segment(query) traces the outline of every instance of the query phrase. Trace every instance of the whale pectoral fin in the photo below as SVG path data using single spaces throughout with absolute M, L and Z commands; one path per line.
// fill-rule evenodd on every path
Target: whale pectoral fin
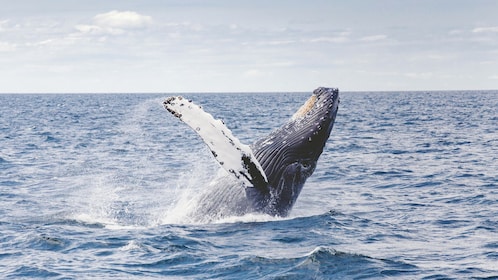
M 214 119 L 212 115 L 204 111 L 201 107 L 182 97 L 170 97 L 164 101 L 164 107 L 171 113 L 192 128 L 202 139 L 207 145 L 215 158 L 223 168 L 240 181 L 246 187 L 266 188 L 267 184 L 267 179 L 264 171 L 254 155 L 250 147 L 241 143 L 232 133 L 221 120 Z

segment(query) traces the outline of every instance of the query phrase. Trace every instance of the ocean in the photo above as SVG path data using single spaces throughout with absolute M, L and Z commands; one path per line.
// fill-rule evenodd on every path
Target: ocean
M 206 146 L 195 133 L 164 109 L 161 102 L 170 94 L 0 94 L 0 279 L 48 278 L 53 279 L 410 279 L 498 279 L 498 91 L 434 91 L 429 92 L 341 92 L 341 101 L 335 125 L 315 172 L 307 181 L 289 217 L 282 218 L 256 214 L 225 218 L 208 223 L 196 223 L 185 219 L 186 210 L 194 207 L 192 199 L 222 172 Z M 250 144 L 283 124 L 310 97 L 311 93 L 202 93 L 184 94 L 225 123 L 243 143 Z

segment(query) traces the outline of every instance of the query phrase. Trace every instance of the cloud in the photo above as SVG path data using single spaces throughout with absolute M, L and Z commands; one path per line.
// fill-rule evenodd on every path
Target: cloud
M 493 26 L 491 27 L 481 27 L 475 28 L 471 31 L 474 33 L 498 33 L 498 26 Z
M 350 40 L 346 37 L 342 36 L 337 36 L 339 37 L 320 37 L 314 38 L 309 40 L 309 42 L 314 43 L 344 43 L 349 41 Z
M 462 30 L 460 29 L 455 29 L 451 30 L 447 33 L 450 35 L 460 35 L 466 33 Z
M 243 76 L 247 78 L 256 78 L 260 77 L 265 76 L 265 72 L 262 71 L 257 69 L 249 69 L 243 73 Z
M 94 23 L 99 26 L 103 27 L 112 28 L 127 29 L 131 29 L 144 28 L 151 24 L 152 18 L 149 16 L 142 15 L 132 11 L 126 11 L 122 12 L 114 10 L 107 13 L 99 14 L 94 17 Z
M 118 35 L 122 34 L 129 30 L 144 29 L 151 25 L 153 19 L 149 16 L 144 15 L 131 11 L 118 11 L 114 10 L 109 12 L 95 15 L 91 24 L 81 24 L 74 26 L 81 34 L 100 35 L 105 34 Z
M 2 32 L 6 30 L 6 26 L 8 22 L 8 20 L 0 20 L 0 32 Z
M 124 32 L 120 29 L 106 29 L 96 25 L 85 25 L 81 24 L 83 25 L 76 25 L 75 28 L 76 29 L 81 33 L 86 34 L 98 35 L 106 33 L 109 33 L 114 34 L 112 33 L 119 34 Z
M 15 51 L 16 49 L 16 45 L 8 42 L 0 42 L 0 52 L 6 52 Z
M 270 41 L 262 43 L 263 45 L 265 44 L 273 46 L 286 45 L 292 44 L 297 42 L 294 40 L 274 40 Z
M 104 27 L 96 25 L 86 24 L 79 24 L 81 25 L 77 25 L 74 27 L 80 34 L 87 35 L 120 35 L 126 33 L 125 29 L 116 28 Z
M 315 33 L 314 37 L 311 33 L 310 36 L 306 39 L 302 40 L 303 42 L 312 43 L 345 43 L 350 42 L 350 37 L 351 33 L 348 29 L 343 31 L 332 31 L 328 34 L 320 35 L 321 31 L 316 33 L 312 31 L 311 32 Z
M 372 42 L 379 41 L 383 40 L 387 38 L 387 35 L 383 35 L 383 34 L 381 35 L 376 35 L 368 36 L 361 38 L 360 37 L 360 41 L 368 42 Z

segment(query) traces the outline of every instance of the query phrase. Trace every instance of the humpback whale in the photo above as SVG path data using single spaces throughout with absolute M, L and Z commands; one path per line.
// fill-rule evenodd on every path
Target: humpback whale
M 249 146 L 241 143 L 232 133 L 221 120 L 216 119 L 193 102 L 180 96 L 167 98 L 163 104 L 165 109 L 192 128 L 202 139 L 209 148 L 214 157 L 226 172 L 226 176 L 221 176 L 214 181 L 210 190 L 198 198 L 196 210 L 192 217 L 196 216 L 200 213 L 212 220 L 230 216 L 237 216 L 249 213 L 262 213 L 270 215 L 283 217 L 288 215 L 297 199 L 307 178 L 311 176 L 315 169 L 320 156 L 332 130 L 338 109 L 339 101 L 339 91 L 335 88 L 320 87 L 313 91 L 311 96 L 294 114 L 286 123 L 266 136 Z

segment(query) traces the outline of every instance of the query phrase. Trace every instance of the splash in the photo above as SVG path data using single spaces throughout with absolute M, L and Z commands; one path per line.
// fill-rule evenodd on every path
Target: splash
M 214 220 L 213 223 L 225 224 L 225 223 L 229 224 L 230 223 L 247 223 L 264 222 L 268 222 L 282 220 L 287 219 L 289 218 L 284 218 L 261 213 L 249 213 L 242 216 L 232 216 L 221 218 L 217 220 Z
M 122 229 L 151 227 L 172 224 L 227 223 L 268 221 L 276 219 L 267 215 L 250 214 L 240 217 L 210 217 L 208 213 L 198 211 L 200 197 L 215 187 L 212 183 L 218 177 L 226 175 L 226 171 L 219 167 L 202 141 L 194 134 L 184 134 L 184 128 L 178 127 L 177 122 L 171 122 L 171 116 L 165 114 L 162 105 L 162 97 L 143 101 L 131 109 L 122 119 L 123 121 L 110 127 L 110 136 L 79 160 L 85 164 L 85 174 L 70 178 L 68 183 L 76 190 L 70 203 L 73 207 L 72 218 L 85 223 L 97 223 L 111 229 Z
M 72 209 L 68 218 L 91 224 L 97 223 L 109 228 L 115 229 L 149 227 L 170 223 L 185 223 L 188 212 L 195 207 L 195 196 L 212 177 L 214 164 L 202 143 L 192 143 L 189 153 L 180 153 L 170 147 L 176 143 L 167 137 L 173 138 L 180 133 L 170 126 L 158 126 L 158 123 L 164 123 L 167 117 L 162 108 L 162 98 L 146 99 L 130 109 L 126 116 L 120 118 L 121 122 L 112 126 L 94 128 L 108 131 L 105 139 L 101 140 L 90 150 L 76 160 L 81 163 L 83 174 L 66 177 L 67 183 L 74 190 L 68 199 Z M 172 170 L 171 165 L 179 168 Z

